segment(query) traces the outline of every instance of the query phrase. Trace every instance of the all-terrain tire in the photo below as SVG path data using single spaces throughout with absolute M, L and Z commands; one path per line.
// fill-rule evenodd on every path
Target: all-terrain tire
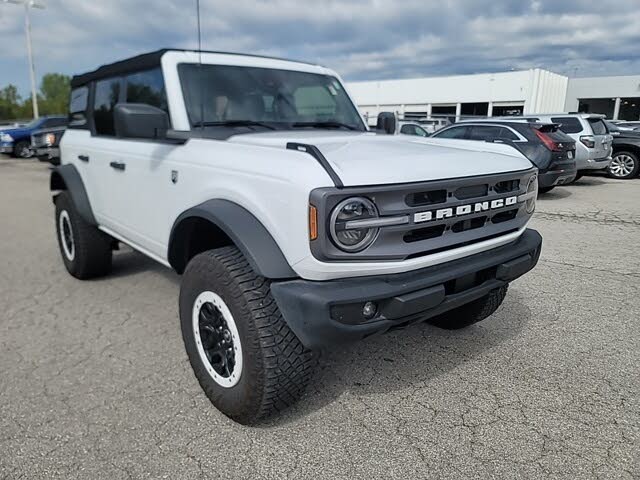
M 508 285 L 493 290 L 483 297 L 460 307 L 428 320 L 428 322 L 436 326 L 444 329 L 453 330 L 462 329 L 479 322 L 491 316 L 499 307 L 502 303 L 507 293 L 508 287 Z
M 317 354 L 305 348 L 294 333 L 290 330 L 270 292 L 270 281 L 256 273 L 238 248 L 229 246 L 203 252 L 192 259 L 184 272 L 179 301 L 181 328 L 186 350 L 195 375 L 206 395 L 221 412 L 240 424 L 254 424 L 290 406 L 300 398 L 313 375 L 317 362 Z M 221 362 L 221 354 L 213 353 L 216 341 L 225 340 L 221 335 L 212 340 L 200 332 L 206 332 L 203 322 L 212 316 L 224 320 L 226 332 L 234 343 L 239 340 L 241 358 L 232 357 Z M 224 372 L 220 363 L 236 365 Z M 237 371 L 239 361 L 242 367 Z
M 112 264 L 112 239 L 94 226 L 87 223 L 78 213 L 68 193 L 64 191 L 55 196 L 55 213 L 57 237 L 61 255 L 67 271 L 76 278 L 85 280 L 106 275 L 110 272 Z

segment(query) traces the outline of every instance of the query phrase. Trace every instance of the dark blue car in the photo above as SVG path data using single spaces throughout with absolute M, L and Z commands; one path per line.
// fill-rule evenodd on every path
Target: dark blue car
M 34 153 L 31 147 L 31 135 L 34 131 L 46 128 L 58 127 L 67 125 L 68 121 L 67 116 L 54 115 L 50 116 L 44 116 L 33 120 L 27 124 L 14 127 L 6 128 L 0 127 L 0 153 L 6 153 L 21 158 L 30 158 Z

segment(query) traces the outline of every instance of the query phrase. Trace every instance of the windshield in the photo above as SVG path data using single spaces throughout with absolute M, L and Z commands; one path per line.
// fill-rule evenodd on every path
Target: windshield
M 337 79 L 328 75 L 282 70 L 252 67 L 213 65 L 180 64 L 179 71 L 187 112 L 192 127 L 205 126 L 251 126 L 272 129 L 309 128 L 342 128 L 362 131 L 366 130 L 358 112 Z

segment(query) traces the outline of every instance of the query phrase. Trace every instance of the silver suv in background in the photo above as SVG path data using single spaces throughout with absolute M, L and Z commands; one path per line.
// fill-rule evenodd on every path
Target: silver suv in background
M 560 130 L 568 135 L 576 141 L 576 152 L 575 156 L 577 171 L 576 180 L 589 170 L 604 170 L 608 168 L 612 158 L 612 148 L 613 138 L 604 122 L 605 115 L 593 114 L 537 114 L 520 117 L 503 117 L 504 120 L 520 120 L 560 124 Z

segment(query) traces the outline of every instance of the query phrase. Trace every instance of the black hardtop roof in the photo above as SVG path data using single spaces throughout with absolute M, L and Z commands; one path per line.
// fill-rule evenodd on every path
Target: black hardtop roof
M 229 52 L 199 50 L 187 49 L 166 48 L 142 54 L 119 61 L 101 66 L 95 70 L 79 75 L 73 76 L 71 82 L 71 87 L 76 88 L 87 84 L 93 81 L 109 77 L 146 70 L 160 66 L 160 62 L 163 55 L 167 52 L 172 51 L 201 53 L 210 53 L 230 55 L 234 55 L 281 60 L 312 65 L 311 63 L 294 60 L 269 56 L 239 53 Z

